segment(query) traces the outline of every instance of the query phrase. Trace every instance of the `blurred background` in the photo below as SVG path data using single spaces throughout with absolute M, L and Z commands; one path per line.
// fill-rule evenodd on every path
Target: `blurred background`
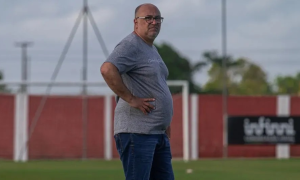
M 185 96 L 181 87 L 170 87 L 173 94 L 174 112 L 172 123 L 173 134 L 171 140 L 172 153 L 174 158 L 174 171 L 177 179 L 273 179 L 296 179 L 300 176 L 298 168 L 300 164 L 296 157 L 300 157 L 300 128 L 299 124 L 300 104 L 300 22 L 299 0 L 154 0 L 150 2 L 159 8 L 164 19 L 160 32 L 155 44 L 169 70 L 168 80 L 184 80 L 188 82 L 189 94 Z M 123 173 L 113 139 L 113 110 L 116 105 L 111 91 L 105 84 L 99 70 L 106 57 L 123 38 L 133 31 L 134 10 L 139 5 L 147 2 L 143 0 L 124 1 L 82 0 L 0 0 L 0 160 L 0 178 L 13 179 L 25 179 L 22 173 L 26 170 L 28 179 L 86 179 L 88 173 L 90 178 L 115 179 L 123 179 Z M 247 129 L 255 137 L 269 138 L 266 134 L 253 134 L 268 126 L 258 120 L 260 116 L 271 116 L 270 123 L 286 123 L 278 128 L 285 127 L 297 133 L 292 137 L 292 143 L 281 144 L 282 140 L 271 143 L 260 142 L 249 145 L 242 140 Z M 71 83 L 86 81 L 92 84 L 85 86 L 46 86 L 51 81 Z M 21 88 L 18 82 L 22 81 L 45 83 L 41 86 L 29 86 Z M 231 122 L 248 122 L 247 127 L 240 123 L 228 127 L 228 116 L 240 116 L 237 121 L 233 118 Z M 227 133 L 233 133 L 232 139 L 240 142 L 236 144 L 227 143 Z M 84 2 L 87 2 L 88 12 L 93 18 L 80 14 L 84 10 Z M 31 161 L 26 164 L 13 164 L 12 159 L 16 161 Z M 279 116 L 292 117 L 294 121 L 278 119 Z M 83 164 L 69 159 L 86 160 Z M 285 161 L 276 161 L 275 157 L 287 159 Z M 183 162 L 186 157 L 195 161 Z M 184 131 L 185 122 L 190 130 Z M 255 118 L 244 121 L 249 115 Z M 48 160 L 66 160 L 48 162 Z M 250 162 L 243 158 L 251 158 Z M 272 158 L 266 160 L 257 158 Z M 273 132 L 277 131 L 274 125 Z M 53 94 L 60 96 L 47 96 Z

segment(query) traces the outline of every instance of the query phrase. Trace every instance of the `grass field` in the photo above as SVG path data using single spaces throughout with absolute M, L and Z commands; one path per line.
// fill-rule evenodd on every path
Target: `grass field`
M 224 160 L 204 160 L 194 161 L 187 163 L 177 160 L 173 160 L 173 166 L 176 179 L 183 180 L 300 180 L 300 159 L 281 160 L 271 159 L 250 160 L 236 159 L 230 159 Z M 123 173 L 120 161 L 116 160 L 110 161 L 91 160 L 87 161 L 32 161 L 25 163 L 16 163 L 9 161 L 0 161 L 0 180 L 82 180 L 90 180 L 94 179 L 103 180 L 118 180 L 125 179 Z M 193 173 L 187 173 L 186 169 L 192 169 Z

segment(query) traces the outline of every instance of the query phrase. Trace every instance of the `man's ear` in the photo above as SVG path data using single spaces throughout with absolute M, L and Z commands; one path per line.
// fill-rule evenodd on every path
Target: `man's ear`
M 134 21 L 134 28 L 136 29 L 137 26 L 136 26 L 138 22 L 137 21 L 136 19 L 132 20 Z

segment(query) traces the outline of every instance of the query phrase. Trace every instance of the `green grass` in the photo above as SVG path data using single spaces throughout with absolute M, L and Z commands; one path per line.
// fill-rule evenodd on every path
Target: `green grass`
M 194 161 L 187 163 L 177 160 L 173 160 L 173 166 L 176 179 L 183 180 L 262 180 L 300 180 L 300 159 L 281 160 L 271 159 L 248 160 L 242 159 L 231 159 L 221 160 L 204 160 Z M 25 163 L 15 163 L 11 161 L 0 161 L 0 179 L 3 180 L 66 180 L 98 179 L 105 180 L 114 180 L 125 179 L 123 173 L 121 164 L 119 160 L 108 161 L 94 160 L 87 161 L 32 161 Z M 191 174 L 186 173 L 187 168 L 193 170 Z

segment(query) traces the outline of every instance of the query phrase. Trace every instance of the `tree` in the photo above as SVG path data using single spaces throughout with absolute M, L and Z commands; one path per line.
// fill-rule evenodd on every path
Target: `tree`
M 211 67 L 208 72 L 209 78 L 208 82 L 204 85 L 204 91 L 211 93 L 216 93 L 220 94 L 222 91 L 224 78 L 226 80 L 228 93 L 231 95 L 263 95 L 271 93 L 271 88 L 267 80 L 267 76 L 265 72 L 256 64 L 250 62 L 244 58 L 234 59 L 230 56 L 225 57 L 226 61 L 227 70 L 225 74 L 225 78 L 223 76 L 222 68 L 222 64 L 223 58 L 215 52 L 205 52 L 203 55 L 206 61 L 210 63 Z
M 223 82 L 225 78 L 228 86 L 230 87 L 232 77 L 229 77 L 232 75 L 231 70 L 234 67 L 239 65 L 237 61 L 234 61 L 232 57 L 228 56 L 224 59 L 226 59 L 227 72 L 225 73 L 225 77 L 224 79 L 223 75 L 222 67 L 223 57 L 218 55 L 216 51 L 211 51 L 209 52 L 205 52 L 203 55 L 205 61 L 211 65 L 211 67 L 208 72 L 209 77 L 208 81 L 205 85 L 203 90 L 207 93 L 215 93 L 219 94 L 222 92 L 223 86 Z
M 272 90 L 270 85 L 267 80 L 267 75 L 260 66 L 259 66 L 244 59 L 241 58 L 237 60 L 237 61 L 239 65 L 237 68 L 237 70 L 234 75 L 235 76 L 234 78 L 240 80 L 237 82 L 233 83 L 231 87 L 229 88 L 230 94 L 235 95 L 265 95 L 272 94 Z
M 190 93 L 199 93 L 201 92 L 201 88 L 193 82 L 193 77 L 194 73 L 201 69 L 207 63 L 203 62 L 199 62 L 193 65 L 191 64 L 187 58 L 183 57 L 170 45 L 166 43 L 162 43 L 161 45 L 156 45 L 157 48 L 160 55 L 168 68 L 169 72 L 168 80 L 187 80 L 189 83 L 189 87 Z M 181 91 L 181 88 L 173 87 L 170 88 L 170 89 L 172 93 L 177 93 Z
M 3 92 L 9 92 L 11 91 L 7 89 L 5 85 L 0 85 L 0 93 Z M 2 72 L 0 70 L 0 81 L 4 79 L 4 76 Z
M 299 95 L 300 93 L 300 72 L 293 76 L 280 76 L 276 77 L 275 81 L 275 85 L 277 90 L 276 93 L 279 94 Z

